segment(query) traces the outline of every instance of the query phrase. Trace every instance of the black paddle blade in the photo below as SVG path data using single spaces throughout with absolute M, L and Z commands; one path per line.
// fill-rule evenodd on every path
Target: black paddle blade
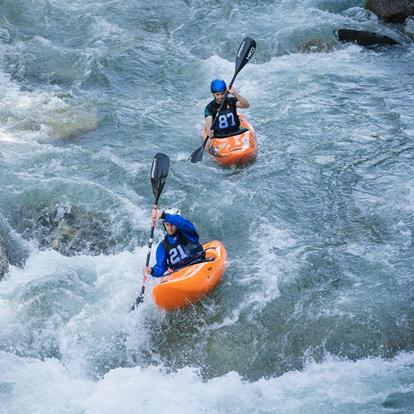
M 203 157 L 204 149 L 204 144 L 198 148 L 193 152 L 189 158 L 189 161 L 192 163 L 196 163 L 201 161 Z
M 247 37 L 245 38 L 244 38 L 239 48 L 236 56 L 235 67 L 235 73 L 237 74 L 249 61 L 253 55 L 256 49 L 256 43 L 252 38 L 248 37 Z
M 166 182 L 167 177 L 169 171 L 170 161 L 168 156 L 162 153 L 157 153 L 154 158 L 151 166 L 151 170 L 150 174 L 152 189 L 154 194 L 155 200 L 156 205 Z
M 135 302 L 133 306 L 131 307 L 130 311 L 132 311 L 136 309 L 142 302 L 143 304 L 144 296 L 142 292 L 141 293 L 138 297 L 137 297 Z

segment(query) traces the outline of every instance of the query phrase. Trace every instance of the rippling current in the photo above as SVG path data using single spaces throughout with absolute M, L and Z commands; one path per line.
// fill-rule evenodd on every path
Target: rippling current
M 10 263 L 0 284 L 0 413 L 99 413 L 410 413 L 414 411 L 414 242 L 414 46 L 370 50 L 336 41 L 333 30 L 345 27 L 377 31 L 382 24 L 356 0 L 187 1 L 77 0 L 0 0 L 0 253 L 5 253 Z M 158 150 L 171 156 L 171 170 L 159 204 L 178 207 L 197 225 L 202 241 L 219 239 L 226 245 L 230 259 L 221 285 L 201 303 L 167 315 L 155 307 L 148 292 L 142 308 L 130 314 L 129 309 L 140 289 L 153 197 L 148 176 L 151 160 Z M 257 162 L 240 169 L 223 169 L 206 156 L 200 165 L 188 164 L 187 157 L 201 142 L 204 107 L 210 99 L 209 84 L 212 78 L 232 79 L 236 51 L 244 35 L 256 39 L 258 52 L 237 78 L 235 86 L 252 104 L 245 114 L 255 128 L 260 146 Z

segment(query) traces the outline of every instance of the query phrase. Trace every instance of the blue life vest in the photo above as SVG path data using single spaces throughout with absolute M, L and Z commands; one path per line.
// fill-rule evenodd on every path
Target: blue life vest
M 203 259 L 204 255 L 204 251 L 202 245 L 199 243 L 194 243 L 188 240 L 178 229 L 174 236 L 165 235 L 163 242 L 165 249 L 167 258 L 167 262 L 169 269 L 170 267 L 173 271 L 190 264 L 196 259 Z M 171 244 L 168 239 L 170 237 L 174 237 L 175 241 Z

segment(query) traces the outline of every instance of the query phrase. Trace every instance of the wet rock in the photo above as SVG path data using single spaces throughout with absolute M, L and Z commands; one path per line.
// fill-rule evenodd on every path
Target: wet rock
M 400 23 L 404 23 L 407 17 L 414 15 L 414 0 L 366 0 L 365 7 L 369 10 L 373 12 L 382 19 L 389 22 Z
M 315 53 L 328 52 L 330 51 L 334 48 L 334 44 L 331 42 L 327 42 L 323 40 L 319 39 L 312 39 L 306 41 L 301 44 L 298 48 L 299 53 Z
M 9 265 L 18 266 L 22 266 L 30 253 L 29 246 L 23 242 L 21 238 L 14 232 L 8 221 L 0 211 L 0 279 L 8 271 Z
M 7 29 L 3 28 L 0 27 L 0 40 L 5 43 L 9 43 L 11 42 L 11 38 L 10 33 Z
M 7 256 L 6 251 L 2 243 L 1 237 L 0 239 L 0 281 L 4 276 L 7 271 L 8 271 L 8 267 L 9 265 Z
M 64 255 L 71 256 L 77 254 L 90 254 L 95 255 L 103 253 L 106 254 L 110 253 L 111 236 L 108 230 L 109 226 L 105 217 L 97 213 L 92 213 L 81 208 L 65 204 L 43 208 L 37 218 L 33 221 L 25 220 L 25 236 L 29 238 L 34 237 L 38 240 L 40 247 L 50 247 L 58 251 Z
M 373 32 L 357 30 L 350 29 L 346 29 L 342 28 L 337 30 L 336 35 L 337 33 L 338 40 L 346 42 L 352 42 L 365 47 L 385 45 L 396 45 L 400 44 L 398 41 L 388 36 Z
M 414 40 L 414 17 L 412 17 L 406 20 L 404 30 L 407 36 L 409 36 L 411 40 Z
M 74 106 L 71 97 L 63 97 L 34 92 L 22 91 L 16 91 L 15 87 L 13 85 L 6 87 L 0 105 L 2 116 L 2 129 L 8 131 L 39 132 L 39 138 L 66 139 L 79 136 L 96 129 L 98 124 L 98 116 L 96 108 L 92 105 L 86 103 Z
M 51 110 L 49 114 L 45 114 L 44 122 L 47 127 L 48 133 L 50 136 L 58 138 L 70 138 L 79 136 L 97 128 L 97 123 L 98 123 L 96 111 L 92 109 L 88 111 L 88 110 L 77 108 L 72 108 L 67 105 L 60 105 L 60 106 Z

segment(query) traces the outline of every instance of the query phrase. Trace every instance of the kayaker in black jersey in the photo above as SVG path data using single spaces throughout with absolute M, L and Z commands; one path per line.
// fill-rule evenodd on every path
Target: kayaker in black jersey
M 244 97 L 240 95 L 234 87 L 228 89 L 224 80 L 216 79 L 211 82 L 210 90 L 214 98 L 205 108 L 205 133 L 211 137 L 214 135 L 225 135 L 239 130 L 240 126 L 240 121 L 237 112 L 237 108 L 249 108 L 250 104 Z M 227 96 L 226 100 L 214 125 L 212 125 L 213 120 L 224 98 L 226 90 L 233 96 Z
M 151 216 L 154 225 L 157 220 L 162 220 L 166 234 L 163 241 L 158 245 L 156 253 L 156 264 L 152 267 L 145 267 L 144 272 L 155 277 L 162 277 L 168 270 L 173 271 L 204 259 L 205 255 L 203 248 L 199 241 L 199 236 L 193 224 L 187 219 L 183 217 L 178 209 L 174 208 L 170 208 L 163 211 L 153 209 Z

